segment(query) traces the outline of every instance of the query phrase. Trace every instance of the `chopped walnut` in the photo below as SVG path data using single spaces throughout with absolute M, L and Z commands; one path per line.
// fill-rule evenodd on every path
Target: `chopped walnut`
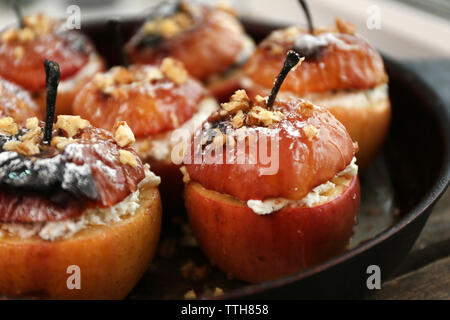
M 265 108 L 266 108 L 267 104 L 267 99 L 268 101 L 267 97 L 263 97 L 259 95 L 256 95 L 254 99 L 255 105 Z
M 37 117 L 31 117 L 33 118 L 28 118 L 26 121 L 26 128 L 30 130 L 34 129 L 39 126 L 39 121 Z
M 187 184 L 188 183 L 190 182 L 190 177 L 188 172 L 185 166 L 181 166 L 183 167 L 180 167 L 180 170 L 183 176 L 183 183 Z
M 303 130 L 303 131 L 309 140 L 313 140 L 317 135 L 319 131 L 315 126 L 308 124 L 302 128 Z
M 153 68 L 148 71 L 146 76 L 147 76 L 146 80 L 151 82 L 156 80 L 160 80 L 163 79 L 163 75 L 160 69 L 158 68 Z
M 51 145 L 55 147 L 60 150 L 62 150 L 69 144 L 75 142 L 75 140 L 71 138 L 62 137 L 58 136 L 54 136 L 51 141 Z
M 132 167 L 136 167 L 138 163 L 136 157 L 132 152 L 125 150 L 119 150 L 120 161 L 122 164 L 129 165 Z
M 83 119 L 79 116 L 61 115 L 57 116 L 57 121 L 55 125 L 55 129 L 60 129 L 66 133 L 67 137 L 72 137 L 78 134 L 79 130 L 83 129 L 89 126 L 90 122 L 87 120 Z
M 21 141 L 10 141 L 4 144 L 3 149 L 6 150 L 10 151 L 14 151 L 21 154 L 29 156 L 35 155 L 40 153 L 40 150 L 38 144 L 34 139 L 29 139 L 31 140 Z
M 356 30 L 356 26 L 352 23 L 339 19 L 341 18 L 336 18 L 335 20 L 336 26 L 339 32 L 346 34 L 355 34 Z
M 267 127 L 282 120 L 283 119 L 283 115 L 281 112 L 268 110 L 264 108 L 258 106 L 254 106 L 247 115 L 246 122 L 249 125 L 262 125 Z
M 245 120 L 245 116 L 241 109 L 239 110 L 233 118 L 231 122 L 231 124 L 233 127 L 233 128 L 237 129 L 243 126 Z
M 232 114 L 236 114 L 239 110 L 246 111 L 250 108 L 250 99 L 247 94 L 245 90 L 238 90 L 231 96 L 230 101 L 231 102 L 223 103 L 221 104 L 221 108 L 228 113 Z
M 115 140 L 120 147 L 124 147 L 129 146 L 135 143 L 135 137 L 131 129 L 127 124 L 125 121 L 119 121 L 115 126 L 114 134 L 113 135 Z
M 10 135 L 14 135 L 18 134 L 18 127 L 13 118 L 11 117 L 2 117 L 4 118 L 0 118 L 0 132 L 5 133 Z
M 184 296 L 185 299 L 196 299 L 197 297 L 194 291 L 195 290 L 189 290 Z
M 187 78 L 188 78 L 188 74 L 182 63 L 180 61 L 170 58 L 165 58 L 162 62 L 161 66 L 161 70 L 164 75 L 170 80 L 180 85 L 186 82 Z
M 31 15 L 24 18 L 25 27 L 20 29 L 14 28 L 9 29 L 2 33 L 1 40 L 5 42 L 11 42 L 26 43 L 35 40 L 38 36 L 46 34 L 49 32 L 51 26 L 51 22 L 49 17 L 45 15 L 41 14 Z
M 20 140 L 23 141 L 35 139 L 36 141 L 36 142 L 41 139 L 41 136 L 42 130 L 40 127 L 36 127 L 36 128 L 30 130 L 26 133 L 24 135 L 20 136 Z

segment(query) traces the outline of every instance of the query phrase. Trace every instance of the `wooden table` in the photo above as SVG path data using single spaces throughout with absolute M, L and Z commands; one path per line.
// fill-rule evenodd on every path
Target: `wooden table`
M 422 233 L 409 255 L 392 278 L 383 284 L 381 289 L 371 298 L 378 299 L 445 299 L 450 300 L 450 190 L 449 188 L 436 205 Z M 437 91 L 447 104 L 447 108 L 450 108 L 450 60 L 441 60 L 437 61 L 413 61 L 406 64 L 418 71 L 431 86 Z

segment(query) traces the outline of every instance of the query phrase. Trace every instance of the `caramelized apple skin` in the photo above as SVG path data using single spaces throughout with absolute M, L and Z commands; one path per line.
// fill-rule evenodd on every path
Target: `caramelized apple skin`
M 76 97 L 73 108 L 74 113 L 89 120 L 93 125 L 110 131 L 117 121 L 126 121 L 137 138 L 144 137 L 175 129 L 181 124 L 190 119 L 197 110 L 199 104 L 208 94 L 207 90 L 197 81 L 189 77 L 182 85 L 167 80 L 159 81 L 155 83 L 150 82 L 127 85 L 119 88 L 124 95 L 116 97 L 103 93 L 99 88 L 94 79 L 89 82 Z M 149 67 L 136 65 L 129 68 L 131 73 L 145 73 Z
M 316 107 L 300 99 L 293 99 L 288 101 L 276 102 L 275 108 L 289 110 L 287 117 L 269 128 L 263 127 L 253 128 L 258 137 L 266 137 L 269 144 L 272 136 L 279 136 L 278 156 L 275 147 L 274 163 L 278 162 L 278 170 L 269 176 L 260 174 L 270 166 L 262 162 L 260 155 L 254 165 L 247 161 L 243 164 L 236 161 L 220 164 L 203 161 L 199 164 L 195 164 L 195 138 L 191 142 L 191 153 L 185 165 L 192 180 L 200 183 L 206 188 L 222 193 L 231 195 L 242 200 L 261 199 L 276 197 L 281 197 L 291 199 L 301 199 L 315 187 L 331 179 L 350 163 L 355 154 L 356 150 L 350 137 L 344 127 L 329 112 L 324 109 Z M 308 125 L 313 126 L 317 131 L 317 137 L 309 138 L 302 129 Z M 246 148 L 246 158 L 250 153 L 250 148 Z M 198 136 L 201 132 L 201 128 L 195 132 Z M 267 148 L 271 153 L 271 143 Z
M 33 117 L 42 118 L 43 115 L 39 107 L 33 100 L 28 92 L 20 87 L 4 79 L 0 78 L 0 117 L 5 117 L 9 116 L 13 118 L 16 122 L 24 126 L 26 119 Z
M 63 34 L 50 33 L 40 37 L 33 41 L 23 43 L 7 42 L 0 42 L 0 76 L 32 92 L 37 92 L 45 89 L 45 72 L 43 66 L 45 58 L 57 62 L 60 66 L 61 76 L 60 80 L 63 81 L 74 75 L 86 65 L 89 59 L 89 55 L 93 50 L 92 46 L 84 40 L 84 44 L 82 48 L 74 47 L 73 42 L 82 35 L 67 33 Z M 23 52 L 23 56 L 17 56 L 17 49 L 21 47 Z
M 335 33 L 328 34 L 336 40 L 330 41 L 317 53 L 317 57 L 307 57 L 300 67 L 290 72 L 280 90 L 290 92 L 300 97 L 304 94 L 309 93 L 326 92 L 336 90 L 349 90 L 368 89 L 387 82 L 388 78 L 384 68 L 383 60 L 377 51 L 361 36 Z M 283 31 L 275 31 L 275 35 L 263 41 L 244 67 L 244 76 L 251 81 L 248 85 L 244 84 L 244 88 L 261 95 L 258 85 L 268 91 L 273 85 L 273 80 L 281 69 L 287 52 L 294 45 L 294 41 L 286 39 L 277 41 L 276 33 Z M 304 31 L 298 29 L 298 35 L 305 35 Z M 272 46 L 277 46 L 279 51 L 273 52 Z
M 356 218 L 360 200 L 360 188 L 358 176 L 355 176 L 349 186 L 342 195 L 324 204 L 310 208 L 286 208 L 268 215 L 257 215 L 244 203 L 233 198 L 204 188 L 196 182 L 191 182 L 186 185 L 185 193 L 187 210 L 191 227 L 201 248 L 213 264 L 226 273 L 238 279 L 250 282 L 262 282 L 276 279 L 302 270 L 322 262 L 344 251 L 353 232 L 352 231 Z
M 151 64 L 158 63 L 164 58 L 168 56 L 175 58 L 181 61 L 192 76 L 198 79 L 203 80 L 212 75 L 225 71 L 235 64 L 241 51 L 244 47 L 245 38 L 243 28 L 235 17 L 226 12 L 204 6 L 199 6 L 199 16 L 194 20 L 194 26 L 190 29 L 170 40 L 165 40 L 153 47 L 141 47 L 137 44 L 139 41 L 139 33 L 127 46 L 127 48 L 133 63 L 138 63 Z

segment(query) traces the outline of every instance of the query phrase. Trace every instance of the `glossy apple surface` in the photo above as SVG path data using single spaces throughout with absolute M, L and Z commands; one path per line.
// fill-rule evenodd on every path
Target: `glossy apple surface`
M 267 215 L 257 215 L 241 201 L 229 196 L 205 189 L 200 184 L 193 182 L 188 183 L 185 188 L 186 204 L 190 224 L 201 248 L 213 264 L 226 273 L 238 279 L 250 282 L 261 282 L 271 280 L 294 273 L 322 262 L 344 251 L 353 232 L 360 200 L 360 186 L 358 176 L 355 176 L 345 191 L 339 196 L 331 201 L 321 205 L 310 208 L 285 208 L 277 212 Z

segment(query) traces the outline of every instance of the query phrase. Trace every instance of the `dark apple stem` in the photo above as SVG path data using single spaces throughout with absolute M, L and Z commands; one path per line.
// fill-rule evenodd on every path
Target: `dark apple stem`
M 301 58 L 299 54 L 292 50 L 290 50 L 287 54 L 283 67 L 276 79 L 267 102 L 267 109 L 272 109 L 274 103 L 281 86 L 284 81 L 290 70 L 298 64 Z
M 24 28 L 25 26 L 22 14 L 19 6 L 16 0 L 10 0 L 10 2 L 12 6 L 18 20 L 18 25 L 19 23 L 20 28 Z
M 120 55 L 120 64 L 125 67 L 129 67 L 129 60 L 124 48 L 124 43 L 121 31 L 120 23 L 119 19 L 115 18 L 108 20 L 108 25 L 110 29 L 111 30 L 112 30 L 116 48 Z
M 299 0 L 299 2 L 303 10 L 307 20 L 308 24 L 309 33 L 311 33 L 311 35 L 314 31 L 314 28 L 311 14 L 308 6 L 306 2 L 306 0 Z
M 53 124 L 55 113 L 55 107 L 57 94 L 57 90 L 60 78 L 60 68 L 58 63 L 49 60 L 45 60 L 44 64 L 46 76 L 46 121 L 45 125 L 43 143 L 46 144 L 51 144 Z

